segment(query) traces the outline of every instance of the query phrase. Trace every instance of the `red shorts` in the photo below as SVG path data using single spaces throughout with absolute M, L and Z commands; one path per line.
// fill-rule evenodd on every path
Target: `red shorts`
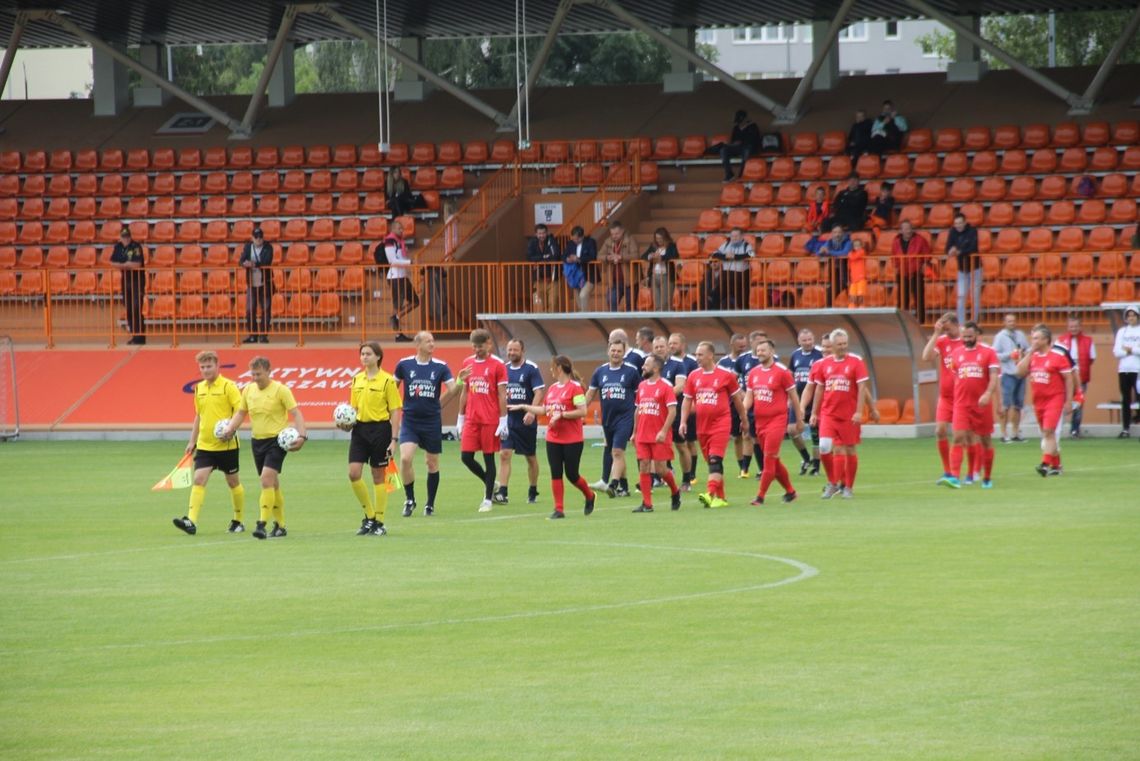
M 495 423 L 485 424 L 481 423 L 465 422 L 461 434 L 461 452 L 474 452 L 491 453 L 500 451 L 500 438 L 495 433 L 499 424 Z
M 1055 431 L 1064 413 L 1064 396 L 1058 395 L 1042 399 L 1034 399 L 1034 407 L 1039 426 L 1043 434 L 1047 431 Z
M 952 422 L 952 431 L 969 431 L 980 436 L 988 436 L 993 433 L 994 419 L 992 404 L 984 407 L 975 404 L 966 406 L 955 405 L 953 409 Z
M 946 397 L 940 395 L 937 404 L 935 420 L 936 423 L 952 423 L 953 417 L 953 408 L 954 406 L 953 397 Z
M 636 442 L 636 455 L 638 460 L 655 461 L 663 462 L 671 460 L 673 456 L 671 443 L 641 442 Z
M 756 419 L 755 423 L 756 437 L 756 444 L 765 456 L 778 456 L 781 445 L 788 429 L 787 414 Z
M 832 438 L 834 444 L 840 446 L 857 446 L 861 440 L 861 425 L 854 423 L 850 420 L 832 417 L 821 417 L 820 422 L 820 438 Z
M 715 456 L 723 458 L 727 449 L 727 445 L 731 432 L 730 427 L 719 427 L 712 430 L 698 431 L 698 443 L 706 459 Z

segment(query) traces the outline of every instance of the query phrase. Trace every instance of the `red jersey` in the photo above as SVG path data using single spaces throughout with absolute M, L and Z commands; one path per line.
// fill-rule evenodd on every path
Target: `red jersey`
M 663 428 L 670 406 L 676 407 L 677 403 L 672 385 L 659 378 L 653 382 L 643 381 L 638 387 L 636 393 L 636 427 L 634 439 L 636 443 L 656 443 L 656 436 Z M 666 429 L 665 444 L 672 445 L 672 427 Z
M 794 377 L 785 365 L 775 362 L 768 368 L 758 365 L 749 372 L 746 381 L 746 388 L 753 392 L 753 406 L 755 418 L 760 419 L 776 416 L 787 417 L 788 411 L 788 392 L 796 387 Z
M 1054 350 L 1048 350 L 1043 354 L 1033 352 L 1030 359 L 1028 377 L 1033 393 L 1033 398 L 1035 402 L 1040 399 L 1050 399 L 1056 397 L 1064 398 L 1067 380 L 1062 376 L 1072 372 L 1072 365 L 1068 357 Z
M 572 380 L 564 383 L 554 383 L 548 389 L 543 402 L 549 414 L 556 410 L 562 413 L 573 411 L 579 404 L 585 405 L 585 391 L 578 382 Z M 567 419 L 561 418 L 548 426 L 546 440 L 551 443 L 568 444 L 584 441 L 583 430 L 584 418 Z
M 501 416 L 498 391 L 499 387 L 507 385 L 508 379 L 506 368 L 503 362 L 495 356 L 489 356 L 484 360 L 479 360 L 473 355 L 466 358 L 462 364 L 463 368 L 471 367 L 471 374 L 466 380 L 466 403 L 464 412 L 467 422 L 486 424 L 497 424 Z
M 712 370 L 707 372 L 699 369 L 688 376 L 684 388 L 683 396 L 692 400 L 692 407 L 695 412 L 698 430 L 731 429 L 732 396 L 740 391 L 736 374 L 718 366 L 714 366 Z
M 858 383 L 869 380 L 869 374 L 863 361 L 859 356 L 850 353 L 840 360 L 831 355 L 813 364 L 813 373 L 818 367 L 817 394 L 822 393 L 822 404 L 820 408 L 820 416 L 846 420 L 851 420 L 858 408 L 859 391 Z
M 977 343 L 973 349 L 966 348 L 963 344 L 948 357 L 955 373 L 954 390 L 954 404 L 960 406 L 976 406 L 982 394 L 988 389 L 991 376 L 1000 374 L 1000 362 L 994 350 L 988 345 Z
M 948 335 L 942 335 L 935 342 L 935 351 L 939 354 L 940 364 L 939 387 L 940 396 L 950 399 L 954 398 L 954 387 L 956 376 L 955 370 L 952 366 L 952 357 L 956 350 L 962 347 L 963 343 L 960 338 L 953 338 Z

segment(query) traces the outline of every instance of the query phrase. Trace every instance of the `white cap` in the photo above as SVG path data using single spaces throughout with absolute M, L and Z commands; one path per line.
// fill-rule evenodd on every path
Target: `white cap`
M 1136 313 L 1139 318 L 1140 316 L 1140 305 L 1133 304 L 1124 308 L 1122 316 L 1126 318 L 1128 313 L 1131 312 Z

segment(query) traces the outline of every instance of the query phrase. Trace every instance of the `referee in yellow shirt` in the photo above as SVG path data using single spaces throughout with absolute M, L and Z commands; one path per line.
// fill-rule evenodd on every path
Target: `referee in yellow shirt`
M 270 537 L 286 537 L 283 493 L 280 487 L 279 478 L 287 452 L 277 444 L 277 434 L 289 425 L 289 419 L 300 435 L 291 452 L 301 449 L 307 439 L 304 421 L 290 388 L 270 378 L 271 361 L 259 355 L 250 361 L 251 383 L 244 387 L 239 408 L 221 438 L 228 442 L 248 415 L 251 422 L 251 444 L 255 465 L 260 475 L 261 487 L 259 502 L 259 516 L 253 536 L 258 539 L 267 539 L 266 525 L 272 512 L 275 524 Z
M 215 427 L 218 422 L 232 417 L 240 405 L 241 395 L 236 383 L 220 374 L 218 358 L 213 351 L 202 351 L 195 356 L 202 379 L 194 388 L 195 415 L 186 452 L 194 454 L 194 473 L 187 516 L 173 519 L 174 526 L 191 535 L 196 534 L 199 516 L 204 500 L 207 482 L 215 468 L 223 473 L 230 492 L 234 516 L 228 528 L 229 533 L 243 533 L 244 488 L 239 479 L 239 453 L 237 440 L 221 441 L 215 435 Z
M 351 431 L 348 475 L 352 489 L 365 514 L 357 534 L 381 536 L 388 534 L 384 524 L 388 495 L 385 479 L 385 470 L 397 446 L 392 433 L 399 430 L 403 402 L 395 378 L 378 366 L 384 354 L 378 342 L 366 342 L 360 346 L 360 360 L 364 369 L 353 377 L 350 404 L 358 412 L 355 426 L 341 428 Z M 362 479 L 364 462 L 370 464 L 375 502 Z

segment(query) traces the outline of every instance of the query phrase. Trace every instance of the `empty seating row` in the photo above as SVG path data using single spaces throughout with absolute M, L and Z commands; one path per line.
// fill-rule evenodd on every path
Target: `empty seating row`
M 109 267 L 113 246 L 106 246 L 100 251 L 94 246 L 78 246 L 73 251 L 66 245 L 49 246 L 46 252 L 41 246 L 28 246 L 18 250 L 10 246 L 0 246 L 0 269 L 76 269 L 100 267 Z M 175 267 L 184 268 L 203 267 L 207 269 L 237 266 L 242 247 L 218 243 L 205 246 L 190 244 L 180 246 L 166 245 L 155 246 L 148 254 L 148 266 L 155 268 Z M 363 263 L 368 252 L 367 244 L 351 241 L 339 244 L 328 242 L 314 244 L 296 243 L 288 245 L 280 261 L 286 265 L 354 265 Z
M 615 164 L 608 168 L 599 163 L 587 163 L 580 166 L 569 164 L 559 164 L 554 167 L 550 177 L 550 184 L 556 187 L 598 186 L 604 183 L 612 184 L 630 183 L 631 171 L 629 164 Z M 655 185 L 659 179 L 657 163 L 645 162 L 638 165 L 638 174 L 639 182 L 644 185 Z

